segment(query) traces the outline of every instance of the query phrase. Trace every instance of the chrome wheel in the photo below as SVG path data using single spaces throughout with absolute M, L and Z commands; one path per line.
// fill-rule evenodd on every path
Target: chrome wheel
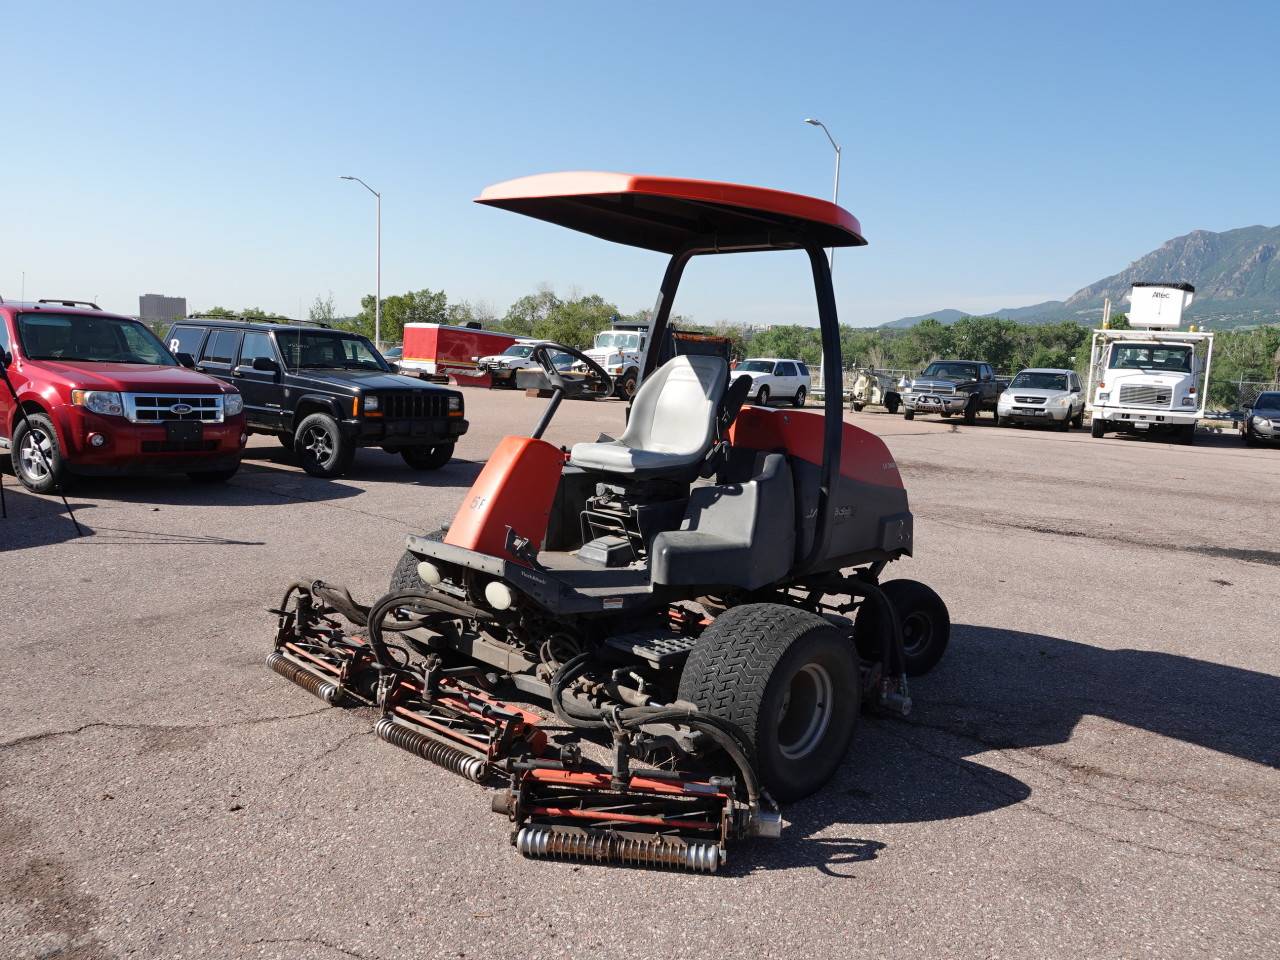
M 778 745 L 780 754 L 788 760 L 798 760 L 810 755 L 822 741 L 831 722 L 834 686 L 830 674 L 824 666 L 812 661 L 803 667 L 792 677 L 782 701 L 778 722 Z
M 302 438 L 302 448 L 320 464 L 327 464 L 334 455 L 335 445 L 332 437 L 326 430 L 319 426 L 313 426 L 306 431 Z
M 41 483 L 47 480 L 51 475 L 50 465 L 53 461 L 54 453 L 53 445 L 47 433 L 38 426 L 33 426 L 24 436 L 19 448 L 19 465 L 25 477 L 33 483 Z

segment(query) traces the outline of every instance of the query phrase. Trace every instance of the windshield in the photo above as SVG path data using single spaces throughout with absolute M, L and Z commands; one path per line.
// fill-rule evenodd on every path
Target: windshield
M 314 331 L 310 330 L 288 331 L 277 331 L 276 337 L 287 366 L 296 369 L 345 369 L 389 371 L 389 367 L 366 338 L 356 335 Z
M 757 372 L 769 374 L 773 373 L 774 364 L 772 361 L 762 360 L 748 360 L 738 364 L 734 372 Z
M 1016 375 L 1010 383 L 1011 388 L 1027 388 L 1041 390 L 1051 390 L 1064 391 L 1068 390 L 1067 377 L 1063 374 L 1040 372 L 1028 372 L 1024 371 Z
M 1280 392 L 1264 392 L 1259 395 L 1253 405 L 1255 409 L 1264 409 L 1273 410 L 1280 409 Z
M 518 344 L 508 347 L 501 355 L 522 358 L 528 358 L 533 350 L 533 345 Z
M 936 377 L 959 380 L 977 379 L 977 369 L 973 364 L 949 362 L 937 362 L 927 365 L 921 376 L 930 377 Z
M 1191 372 L 1192 347 L 1181 345 L 1133 344 L 1117 344 L 1112 348 L 1110 369 L 1137 369 L 1173 372 Z
M 639 349 L 641 342 L 640 334 L 608 331 L 596 335 L 594 347 L 627 350 L 634 350 Z
M 26 357 L 31 360 L 50 360 L 158 365 L 177 365 L 177 361 L 152 332 L 140 322 L 125 318 L 79 314 L 55 314 L 41 311 L 20 313 L 17 317 L 18 337 Z

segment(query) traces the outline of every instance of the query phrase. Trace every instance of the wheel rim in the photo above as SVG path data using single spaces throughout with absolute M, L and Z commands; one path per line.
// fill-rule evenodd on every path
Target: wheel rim
M 318 426 L 312 426 L 303 436 L 303 449 L 307 451 L 318 464 L 327 464 L 334 452 L 334 446 L 333 439 L 326 430 Z
M 809 663 L 800 669 L 790 680 L 779 711 L 778 724 L 778 743 L 780 755 L 789 760 L 799 760 L 814 752 L 824 737 L 831 721 L 834 685 L 827 669 L 818 663 Z
M 31 428 L 24 437 L 19 452 L 19 461 L 24 475 L 34 482 L 42 482 L 51 475 L 47 463 L 52 463 L 53 453 L 53 446 L 47 434 L 41 428 Z
M 916 656 L 923 652 L 929 644 L 932 633 L 932 624 L 928 616 L 918 611 L 910 614 L 903 618 L 901 624 L 904 654 L 908 656 Z
M 769 396 L 769 391 L 767 387 L 762 387 L 759 392 L 758 397 L 759 402 L 763 404 L 768 402 Z
M 800 388 L 797 393 L 795 402 L 797 406 L 804 406 L 806 395 L 804 388 Z

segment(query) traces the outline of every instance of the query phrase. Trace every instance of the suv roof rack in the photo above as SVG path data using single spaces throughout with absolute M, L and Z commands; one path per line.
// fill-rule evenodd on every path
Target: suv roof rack
M 328 329 L 333 329 L 333 325 L 325 322 L 309 320 L 300 320 L 293 318 L 279 316 L 269 317 L 228 316 L 211 314 L 192 314 L 183 319 L 192 320 L 207 320 L 242 323 L 281 324 L 296 324 L 304 326 L 313 326 Z
M 36 302 L 40 304 L 55 304 L 67 307 L 74 307 L 81 306 L 96 310 L 101 311 L 101 307 L 95 303 L 88 301 L 83 301 L 67 299 L 49 298 L 42 298 Z

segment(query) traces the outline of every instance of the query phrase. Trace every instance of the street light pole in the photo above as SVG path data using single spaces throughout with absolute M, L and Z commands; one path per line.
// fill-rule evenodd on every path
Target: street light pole
M 376 198 L 377 218 L 376 261 L 375 324 L 375 346 L 380 350 L 382 346 L 380 334 L 381 330 L 381 314 L 382 310 L 381 299 L 381 194 L 358 177 L 352 176 L 340 176 L 341 179 L 358 182 Z
M 832 136 L 825 124 L 821 121 L 813 118 L 805 118 L 804 123 L 821 128 L 831 144 L 835 153 L 835 167 L 833 193 L 833 203 L 838 203 L 838 198 L 840 179 L 840 169 L 842 149 Z M 830 251 L 830 265 L 833 272 L 834 258 L 835 249 L 833 246 Z

